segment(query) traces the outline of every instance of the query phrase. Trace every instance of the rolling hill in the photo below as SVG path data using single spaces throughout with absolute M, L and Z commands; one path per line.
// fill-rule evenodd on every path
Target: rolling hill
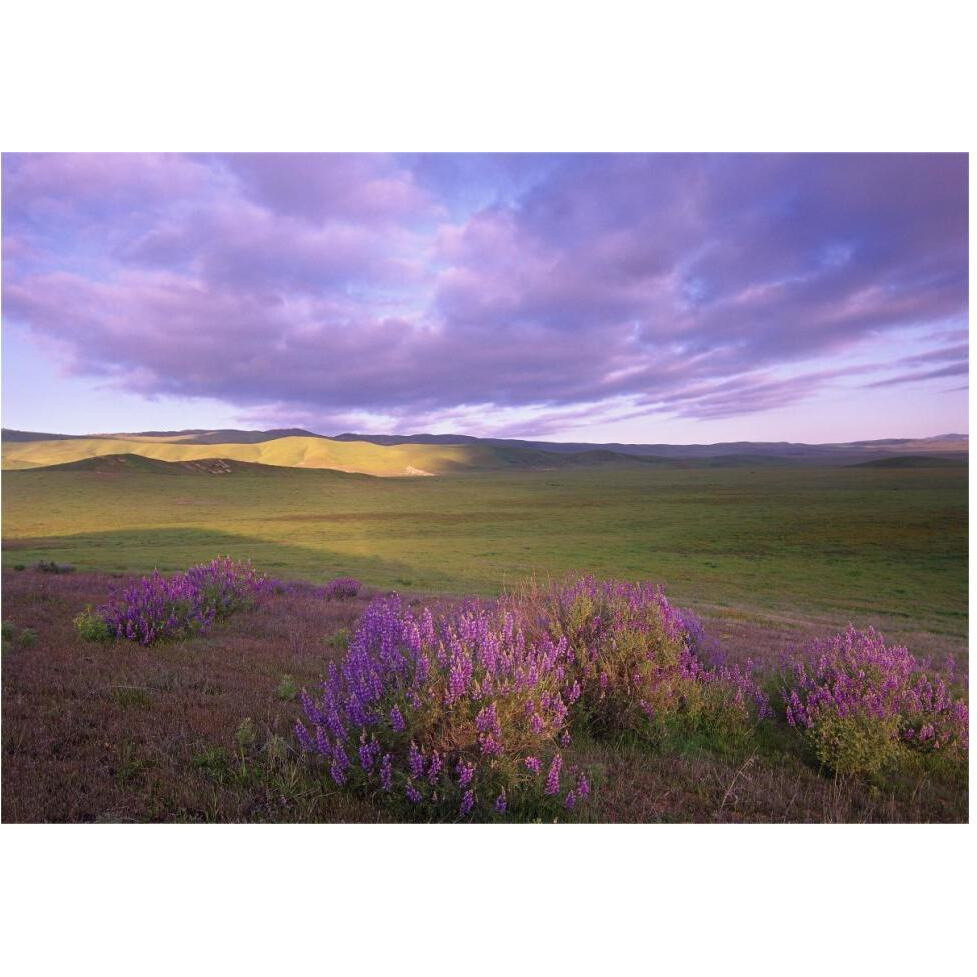
M 346 441 L 363 441 L 385 445 L 396 445 L 408 443 L 442 444 L 459 444 L 476 443 L 546 451 L 553 453 L 578 453 L 596 449 L 638 457 L 652 456 L 658 459 L 704 459 L 730 456 L 746 458 L 770 457 L 794 462 L 839 464 L 885 457 L 892 454 L 934 454 L 967 452 L 969 435 L 949 434 L 919 439 L 894 439 L 816 444 L 793 442 L 725 442 L 710 444 L 633 444 L 617 443 L 597 444 L 582 442 L 549 442 L 511 439 L 475 438 L 463 435 L 395 435 L 339 434 L 333 440 Z
M 209 460 L 280 467 L 322 469 L 387 477 L 440 475 L 494 470 L 551 470 L 571 467 L 668 465 L 718 467 L 790 465 L 849 465 L 871 463 L 901 467 L 908 463 L 900 460 L 912 456 L 914 466 L 936 464 L 939 458 L 951 464 L 967 464 L 968 436 L 953 434 L 924 439 L 891 439 L 819 445 L 785 442 L 738 442 L 703 445 L 647 445 L 567 443 L 484 438 L 456 435 L 342 435 L 332 438 L 295 428 L 265 431 L 211 430 L 156 431 L 92 435 L 62 435 L 3 429 L 2 466 L 6 471 L 65 465 L 106 456 L 142 457 L 164 463 L 195 463 Z
M 858 463 L 851 467 L 896 468 L 925 468 L 948 467 L 967 467 L 968 459 L 966 454 L 947 453 L 942 455 L 900 455 Z
M 4 470 L 19 470 L 63 465 L 106 456 L 142 457 L 160 462 L 183 463 L 214 460 L 282 467 L 324 469 L 388 477 L 440 475 L 468 471 L 511 469 L 541 470 L 600 465 L 645 465 L 655 459 L 637 458 L 600 449 L 568 454 L 477 443 L 460 445 L 436 445 L 409 443 L 385 446 L 366 442 L 343 442 L 317 436 L 286 436 L 260 441 L 217 443 L 185 440 L 179 435 L 168 441 L 162 436 L 145 436 L 142 440 L 130 435 L 122 437 L 103 437 L 4 441 L 2 460 Z

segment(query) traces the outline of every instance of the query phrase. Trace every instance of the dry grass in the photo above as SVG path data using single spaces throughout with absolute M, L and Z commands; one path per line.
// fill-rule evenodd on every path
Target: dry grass
M 352 625 L 366 599 L 332 602 L 301 595 L 276 595 L 272 614 L 259 610 L 232 618 L 208 635 L 148 649 L 127 643 L 104 646 L 83 643 L 75 634 L 71 618 L 87 604 L 103 602 L 117 580 L 94 574 L 54 576 L 27 571 L 4 575 L 3 620 L 36 631 L 37 642 L 29 648 L 12 641 L 3 653 L 3 819 L 9 821 L 130 821 L 377 820 L 379 811 L 340 795 L 318 790 L 292 761 L 268 763 L 261 751 L 276 734 L 291 745 L 291 727 L 298 715 L 298 705 L 275 694 L 284 676 L 289 674 L 298 687 L 317 681 L 328 659 L 342 653 L 326 641 L 338 629 Z M 234 734 L 248 716 L 256 727 L 258 740 L 248 751 L 239 749 Z

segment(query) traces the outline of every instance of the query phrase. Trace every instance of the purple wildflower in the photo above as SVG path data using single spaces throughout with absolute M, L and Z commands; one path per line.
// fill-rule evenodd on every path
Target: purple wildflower
M 423 776 L 425 763 L 423 754 L 418 748 L 415 742 L 411 741 L 408 759 L 412 777 L 419 779 Z
M 457 765 L 456 770 L 459 786 L 463 788 L 468 786 L 471 782 L 475 772 L 475 765 L 470 763 L 466 763 L 460 760 Z
M 547 775 L 544 793 L 547 795 L 554 795 L 559 793 L 560 788 L 560 773 L 562 765 L 562 756 L 558 753 L 554 755 Z

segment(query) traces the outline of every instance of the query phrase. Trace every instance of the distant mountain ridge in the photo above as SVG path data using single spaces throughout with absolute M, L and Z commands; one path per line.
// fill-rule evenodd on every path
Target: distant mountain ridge
M 905 458 L 901 465 L 926 466 L 928 457 L 966 465 L 969 435 L 949 434 L 920 439 L 896 438 L 827 444 L 809 444 L 789 442 L 735 442 L 690 445 L 552 442 L 453 435 L 377 435 L 346 433 L 331 437 L 296 428 L 261 431 L 196 429 L 89 435 L 63 435 L 2 429 L 4 469 L 23 469 L 69 465 L 92 457 L 136 455 L 162 462 L 194 463 L 214 459 L 282 467 L 316 468 L 383 476 L 443 474 L 503 469 L 546 470 L 570 467 L 670 465 L 715 467 L 800 464 L 853 465 Z
M 345 433 L 335 436 L 332 440 L 369 442 L 386 446 L 409 443 L 440 444 L 479 443 L 548 451 L 555 453 L 574 453 L 593 450 L 604 450 L 641 457 L 650 455 L 665 458 L 707 458 L 728 455 L 773 455 L 786 458 L 817 455 L 826 456 L 866 449 L 888 453 L 890 449 L 928 453 L 935 453 L 947 450 L 961 451 L 961 444 L 969 444 L 969 435 L 949 434 L 920 439 L 886 439 L 818 444 L 787 442 L 728 442 L 679 445 L 658 443 L 654 444 L 552 442 L 515 439 L 480 438 L 464 435 L 377 435 Z

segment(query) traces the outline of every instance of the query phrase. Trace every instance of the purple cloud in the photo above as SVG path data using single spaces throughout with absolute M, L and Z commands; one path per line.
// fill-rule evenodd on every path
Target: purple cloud
M 912 372 L 891 377 L 871 383 L 871 387 L 878 387 L 915 382 L 936 378 L 968 374 L 968 364 L 965 362 L 955 363 L 944 367 L 925 371 Z
M 138 394 L 215 398 L 257 416 L 330 428 L 361 412 L 390 417 L 392 425 L 443 424 L 474 409 L 507 433 L 539 432 L 574 419 L 662 414 L 694 418 L 733 417 L 796 402 L 843 378 L 868 389 L 965 373 L 967 292 L 967 170 L 966 155 L 620 155 L 570 156 L 200 155 L 27 155 L 3 156 L 3 316 L 54 346 L 70 374 L 99 377 Z

